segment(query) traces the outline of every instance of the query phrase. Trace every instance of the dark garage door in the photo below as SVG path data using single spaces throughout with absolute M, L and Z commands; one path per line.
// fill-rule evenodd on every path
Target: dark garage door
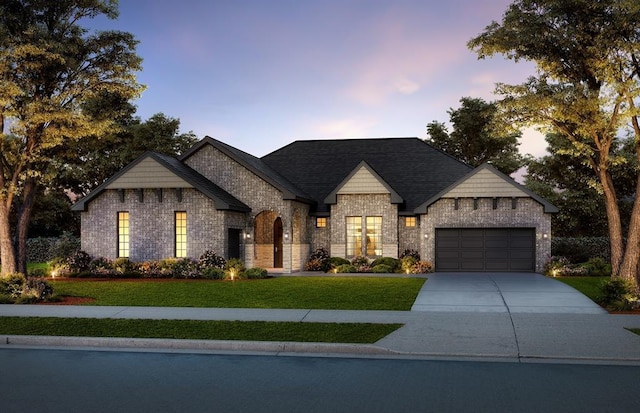
M 448 228 L 444 229 L 436 229 L 436 271 L 535 271 L 535 230 L 531 228 L 485 228 L 463 229 Z

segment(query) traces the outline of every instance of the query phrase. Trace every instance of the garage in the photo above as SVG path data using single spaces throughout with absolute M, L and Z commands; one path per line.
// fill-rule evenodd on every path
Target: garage
M 436 232 L 436 257 L 435 261 L 436 271 L 444 272 L 449 271 L 535 271 L 535 228 L 438 228 Z

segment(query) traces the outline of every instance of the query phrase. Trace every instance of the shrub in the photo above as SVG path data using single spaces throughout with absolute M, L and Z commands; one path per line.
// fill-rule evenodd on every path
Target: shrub
M 340 257 L 331 257 L 330 260 L 331 268 L 333 268 L 346 264 L 350 264 L 350 261 L 344 258 Z
M 419 261 L 420 260 L 413 255 L 409 254 L 403 257 L 400 261 L 400 265 L 402 273 L 408 274 L 412 273 L 413 269 L 413 268 Z
M 424 274 L 432 272 L 433 268 L 433 266 L 431 262 L 427 261 L 422 261 L 422 260 L 417 262 L 411 267 L 410 272 L 413 274 Z
M 88 276 L 102 276 L 107 277 L 115 275 L 116 271 L 114 269 L 112 261 L 103 257 L 99 257 L 92 260 L 89 264 L 87 269 L 91 274 Z
M 198 261 L 198 265 L 201 270 L 204 270 L 208 268 L 213 268 L 224 269 L 226 264 L 226 260 L 222 257 L 217 255 L 213 250 L 207 250 L 200 256 Z
M 61 237 L 55 239 L 51 248 L 50 254 L 53 258 L 58 257 L 66 258 L 71 256 L 80 251 L 81 245 L 80 238 L 76 237 L 72 234 L 68 232 L 64 232 Z
M 112 262 L 113 269 L 116 273 L 120 275 L 131 276 L 139 276 L 138 266 L 128 258 L 119 258 Z
M 9 273 L 0 278 L 0 294 L 6 295 L 13 299 L 18 298 L 22 293 L 26 280 L 25 276 L 20 273 Z
M 57 240 L 57 238 L 51 238 L 40 237 L 36 238 L 31 238 L 27 240 L 27 258 L 28 262 L 48 262 L 54 258 L 53 251 L 53 247 Z
M 371 272 L 371 266 L 367 257 L 359 256 L 355 256 L 351 261 L 351 265 L 355 267 L 356 268 L 356 272 L 362 273 L 367 272 Z
M 391 269 L 390 270 L 389 272 L 393 273 L 398 268 L 400 260 L 390 257 L 381 257 L 376 259 L 370 264 L 374 268 L 377 266 L 382 264 L 387 266 Z
M 214 280 L 220 280 L 225 278 L 225 271 L 222 269 L 215 267 L 209 267 L 204 269 L 201 273 L 201 275 L 203 279 Z
M 35 269 L 28 270 L 28 277 L 44 278 L 49 276 L 49 270 L 48 270 L 44 268 L 33 268 Z
M 323 271 L 325 272 L 331 269 L 331 258 L 328 251 L 322 247 L 313 251 L 310 255 L 308 260 L 305 265 L 305 271 Z
M 606 237 L 581 237 L 577 238 L 569 237 L 553 237 L 551 241 L 551 251 L 553 256 L 564 256 L 572 263 L 576 263 L 585 262 L 591 258 L 599 257 L 606 261 L 610 261 L 610 250 L 609 239 Z
M 607 263 L 604 259 L 599 257 L 591 258 L 585 263 L 580 266 L 587 271 L 589 276 L 610 276 L 612 271 L 611 265 Z
M 28 302 L 41 301 L 49 299 L 53 294 L 53 287 L 42 278 L 27 277 L 19 302 Z
M 375 273 L 389 273 L 393 272 L 393 270 L 389 265 L 385 264 L 377 264 L 372 267 L 372 272 Z
M 602 288 L 603 294 L 600 298 L 599 302 L 609 310 L 614 311 L 629 311 L 640 307 L 640 299 L 634 286 L 631 281 L 619 278 L 613 278 L 603 283 Z
M 89 266 L 92 261 L 91 256 L 87 253 L 81 250 L 80 250 L 73 253 L 66 258 L 66 263 L 70 271 L 75 272 L 80 272 L 88 270 Z
M 553 277 L 562 275 L 563 270 L 570 265 L 570 261 L 566 257 L 562 256 L 551 256 L 545 263 L 543 267 L 543 271 L 545 275 L 549 276 L 553 276 Z
M 244 263 L 240 259 L 236 258 L 231 258 L 233 259 L 228 260 L 225 268 L 225 273 L 228 278 L 233 279 L 237 278 L 241 278 L 245 269 Z
M 244 276 L 249 279 L 263 279 L 268 277 L 268 273 L 266 269 L 258 267 L 248 268 L 244 273 Z
M 172 274 L 171 274 L 173 278 L 190 279 L 200 278 L 200 273 L 198 269 L 198 263 L 194 260 L 190 258 L 181 258 L 173 261 L 172 270 Z
M 159 262 L 157 261 L 146 261 L 138 264 L 138 270 L 141 276 L 145 278 L 160 278 L 162 275 Z
M 350 264 L 343 264 L 336 267 L 335 270 L 336 273 L 356 273 L 357 271 L 356 267 Z
M 417 261 L 419 261 L 421 257 L 418 251 L 414 249 L 406 249 L 400 254 L 399 259 L 401 260 L 407 256 L 412 257 Z
M 0 301 L 7 303 L 15 302 L 18 303 L 30 303 L 44 300 L 50 298 L 53 294 L 53 287 L 42 278 L 26 277 L 22 274 L 17 273 L 6 275 L 0 279 Z

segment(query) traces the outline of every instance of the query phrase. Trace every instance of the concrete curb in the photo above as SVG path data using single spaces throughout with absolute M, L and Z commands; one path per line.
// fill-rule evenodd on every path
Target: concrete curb
M 256 341 L 159 339 L 149 338 L 121 338 L 87 337 L 41 336 L 4 335 L 0 337 L 0 348 L 14 346 L 55 347 L 86 347 L 93 348 L 162 350 L 160 349 L 179 350 L 212 351 L 276 353 L 301 353 L 379 355 L 394 355 L 401 354 L 391 350 L 369 344 L 284 342 Z

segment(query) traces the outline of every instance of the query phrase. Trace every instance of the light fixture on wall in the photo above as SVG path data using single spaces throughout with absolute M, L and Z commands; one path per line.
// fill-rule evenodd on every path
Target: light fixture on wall
M 543 233 L 542 236 L 543 239 L 547 239 L 548 238 L 548 234 L 547 233 Z
M 244 235 L 245 239 L 249 239 L 247 240 L 251 239 L 251 234 L 249 233 L 245 233 Z
M 287 241 L 289 238 L 289 234 L 288 233 L 284 233 L 284 237 Z
M 427 239 L 429 238 L 429 234 L 424 234 L 424 238 Z

